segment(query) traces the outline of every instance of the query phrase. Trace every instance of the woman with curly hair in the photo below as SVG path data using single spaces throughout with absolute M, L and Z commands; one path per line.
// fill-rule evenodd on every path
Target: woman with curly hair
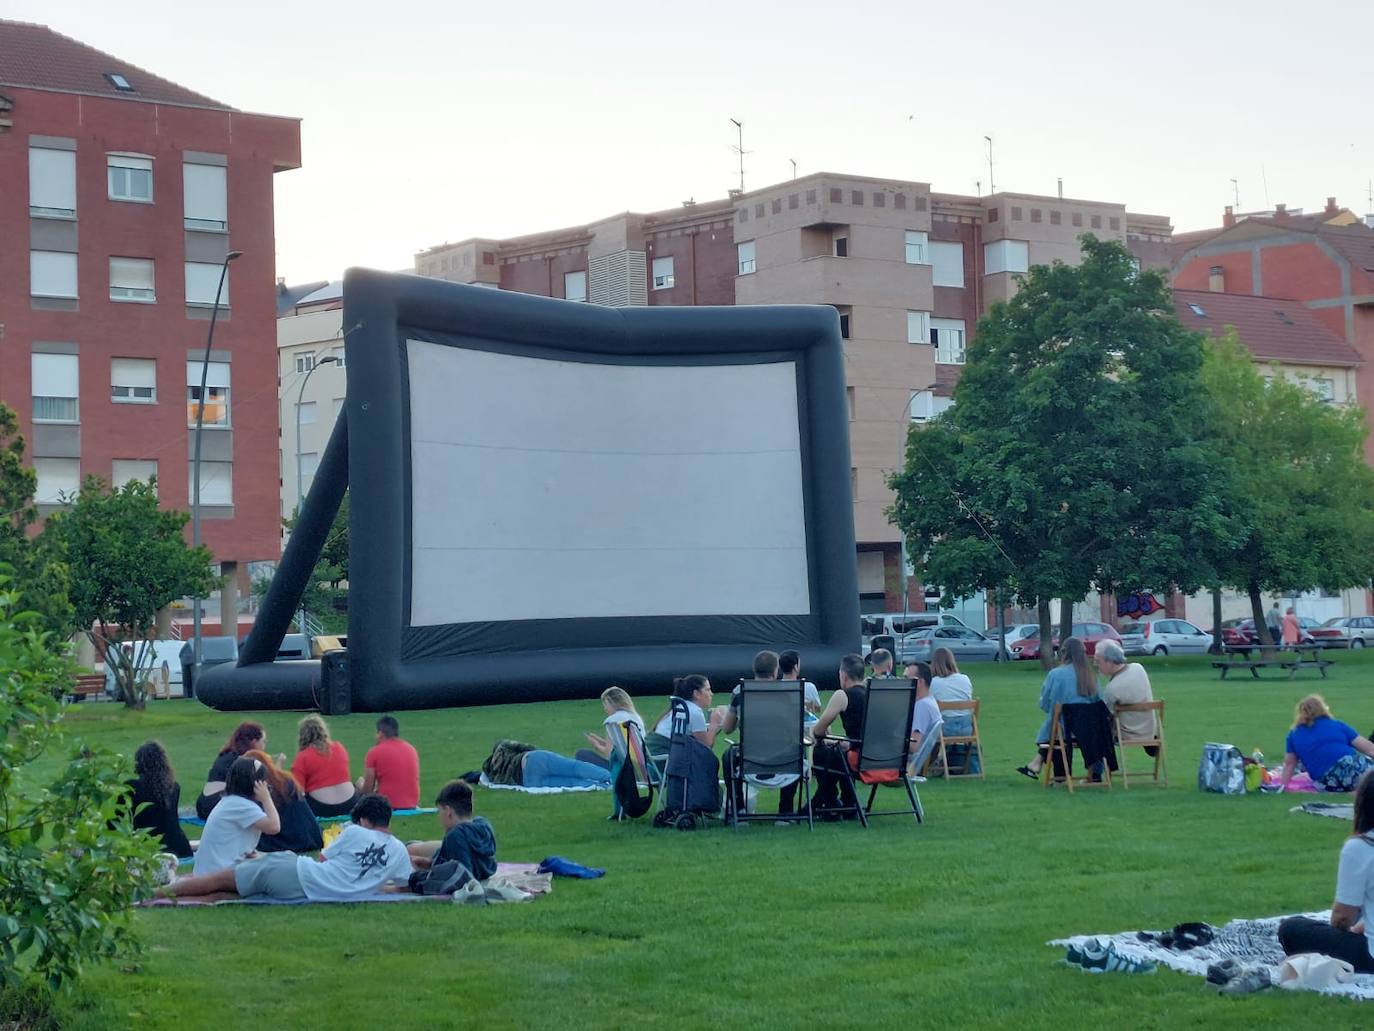
M 179 823 L 178 812 L 180 788 L 164 748 L 158 741 L 147 741 L 137 749 L 134 756 L 135 779 L 128 781 L 130 792 L 127 801 L 128 811 L 132 811 L 132 823 L 135 830 L 147 830 L 161 841 L 165 851 L 175 854 L 179 858 L 189 858 L 193 853 L 190 844 Z
M 356 788 L 350 773 L 350 759 L 347 751 L 341 743 L 331 739 L 327 724 L 319 715 L 311 714 L 303 718 L 298 725 L 298 752 L 292 764 L 291 773 L 305 794 L 307 803 L 316 816 L 330 817 L 350 814 L 357 798 Z

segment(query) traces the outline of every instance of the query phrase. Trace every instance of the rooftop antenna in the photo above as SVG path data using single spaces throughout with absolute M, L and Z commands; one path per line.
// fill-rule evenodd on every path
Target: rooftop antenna
M 993 136 L 984 134 L 984 138 L 987 143 L 988 149 L 989 183 L 989 194 L 992 195 L 996 193 L 995 184 L 993 156 Z
M 742 194 L 745 188 L 744 171 L 744 158 L 747 153 L 751 153 L 743 149 L 742 122 L 731 117 L 730 121 L 737 128 L 738 134 L 738 144 L 732 148 L 737 154 L 739 158 L 739 189 Z
M 1059 177 L 1057 181 L 1057 189 L 1058 199 L 1062 200 L 1064 195 L 1063 190 L 1063 178 Z
M 976 194 L 978 197 L 982 197 L 981 183 L 981 179 L 975 179 Z
M 1265 201 L 1265 210 L 1272 210 L 1267 185 L 1267 175 L 1264 165 L 1261 166 L 1262 180 L 1262 184 Z
M 1367 205 L 1372 213 L 1374 210 L 1374 177 L 1369 180 L 1366 193 L 1367 195 Z
M 792 168 L 792 179 L 796 180 L 797 174 L 797 162 L 795 158 L 788 158 Z
M 1239 212 L 1240 206 L 1238 187 L 1238 181 L 1236 178 L 1232 178 L 1228 181 L 1232 184 L 1234 193 L 1233 199 L 1236 211 Z

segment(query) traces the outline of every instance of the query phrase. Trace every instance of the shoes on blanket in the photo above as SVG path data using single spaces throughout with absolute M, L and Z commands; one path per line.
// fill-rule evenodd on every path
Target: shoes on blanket
M 1091 937 L 1078 946 L 1070 945 L 1067 950 L 1065 959 L 1068 964 L 1077 966 L 1089 973 L 1115 972 L 1122 973 L 1152 973 L 1157 965 L 1149 961 L 1136 959 L 1119 953 L 1114 942 Z
M 1264 966 L 1255 966 L 1247 967 L 1234 958 L 1228 958 L 1208 966 L 1205 979 L 1210 983 L 1218 986 L 1220 995 L 1236 996 L 1249 994 L 1269 988 L 1274 984 L 1270 967 Z
M 527 901 L 533 896 L 510 884 L 501 883 L 493 879 L 483 883 L 473 879 L 465 882 L 453 893 L 452 902 L 459 905 L 484 905 L 494 903 Z

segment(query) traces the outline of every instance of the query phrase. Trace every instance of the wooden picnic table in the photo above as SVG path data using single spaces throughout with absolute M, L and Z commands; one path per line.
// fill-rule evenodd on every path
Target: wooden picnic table
M 1281 650 L 1270 648 L 1262 650 L 1273 654 L 1274 658 L 1248 659 L 1249 652 L 1241 645 L 1227 651 L 1245 652 L 1246 658 L 1231 658 L 1212 661 L 1212 667 L 1221 670 L 1221 679 L 1225 680 L 1232 669 L 1248 669 L 1254 679 L 1259 679 L 1259 669 L 1277 667 L 1288 671 L 1289 679 L 1293 679 L 1299 670 L 1312 668 L 1319 671 L 1324 680 L 1327 676 L 1327 668 L 1334 664 L 1334 660 L 1320 658 L 1318 653 L 1322 649 L 1310 647 L 1290 649 L 1291 658 L 1284 658 Z M 1302 658 L 1304 652 L 1310 653 L 1311 658 Z

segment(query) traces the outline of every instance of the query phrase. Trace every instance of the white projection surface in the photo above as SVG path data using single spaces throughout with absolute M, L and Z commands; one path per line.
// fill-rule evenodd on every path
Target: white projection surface
M 407 344 L 410 398 L 412 522 L 411 625 L 577 617 L 809 614 L 810 609 L 795 363 L 699 366 L 610 365 L 501 354 L 411 340 Z

